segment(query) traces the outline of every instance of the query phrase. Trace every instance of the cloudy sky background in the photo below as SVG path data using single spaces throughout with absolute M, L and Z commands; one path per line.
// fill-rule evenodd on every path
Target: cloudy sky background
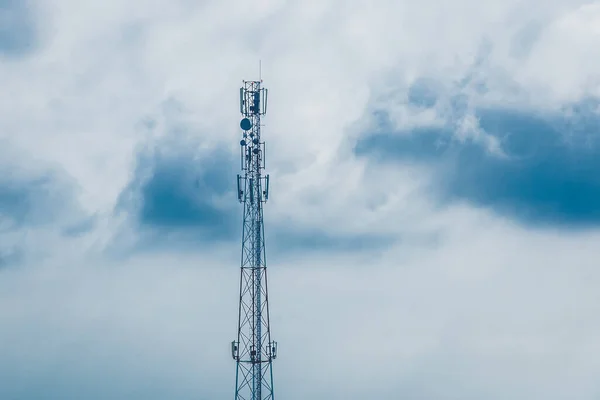
M 236 330 L 241 214 L 234 187 L 239 161 L 238 89 L 242 79 L 257 79 L 259 58 L 270 101 L 264 131 L 272 195 L 265 211 L 273 338 L 281 345 L 274 369 L 276 396 L 283 399 L 598 399 L 600 395 L 600 271 L 597 267 L 600 217 L 600 114 L 600 3 L 569 0 L 469 0 L 281 1 L 104 0 L 0 0 L 0 382 L 0 399 L 216 399 L 233 397 L 235 366 L 228 349 Z

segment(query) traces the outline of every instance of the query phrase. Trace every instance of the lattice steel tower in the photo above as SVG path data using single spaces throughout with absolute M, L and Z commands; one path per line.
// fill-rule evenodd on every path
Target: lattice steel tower
M 235 400 L 274 400 L 273 386 L 272 361 L 277 357 L 277 343 L 271 340 L 269 320 L 269 314 L 263 216 L 263 204 L 267 201 L 269 193 L 269 175 L 263 176 L 265 165 L 265 144 L 261 139 L 261 116 L 266 115 L 267 97 L 267 90 L 261 87 L 262 80 L 257 81 L 244 81 L 244 85 L 240 90 L 240 111 L 243 117 L 240 124 L 243 134 L 241 142 L 241 164 L 242 174 L 237 176 L 238 199 L 244 206 L 243 219 L 240 294 L 237 340 L 233 341 L 231 346 L 232 356 L 236 363 L 236 383 Z

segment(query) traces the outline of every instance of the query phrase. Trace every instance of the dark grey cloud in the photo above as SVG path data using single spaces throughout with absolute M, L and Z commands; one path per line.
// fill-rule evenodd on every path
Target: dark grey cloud
M 235 168 L 238 164 L 229 150 L 221 147 L 207 151 L 201 151 L 201 134 L 195 132 L 186 119 L 189 113 L 184 104 L 176 98 L 168 98 L 160 104 L 158 113 L 147 117 L 140 121 L 139 128 L 145 132 L 159 132 L 164 138 L 138 151 L 134 174 L 129 184 L 121 194 L 115 211 L 129 214 L 138 238 L 136 246 L 140 250 L 162 247 L 195 245 L 215 241 L 230 241 L 236 234 L 236 200 L 234 187 L 236 176 Z
M 29 170 L 21 164 L 28 165 L 32 160 L 22 159 L 19 163 L 7 162 L 0 166 L 0 267 L 19 265 L 32 253 L 42 254 L 53 249 L 33 244 L 37 234 L 50 234 L 54 236 L 82 236 L 95 227 L 95 220 L 84 212 L 77 200 L 78 188 L 74 181 L 64 171 L 50 168 L 38 170 Z
M 210 227 L 211 234 L 219 236 L 231 234 L 233 210 L 227 203 L 219 204 L 215 197 L 231 194 L 231 200 L 236 200 L 232 182 L 236 181 L 233 169 L 234 164 L 228 154 L 222 151 L 217 151 L 212 154 L 197 160 L 187 158 L 185 154 L 176 158 L 155 157 L 152 176 L 148 181 L 141 185 L 141 194 L 143 199 L 140 212 L 140 219 L 142 224 L 156 226 L 161 228 Z
M 26 55 L 35 49 L 38 43 L 38 36 L 35 19 L 31 9 L 33 3 L 29 0 L 0 0 L 0 55 L 11 57 Z
M 46 248 L 35 239 L 38 234 L 44 235 L 77 237 L 85 234 L 93 229 L 95 225 L 95 219 L 84 212 L 77 201 L 77 187 L 64 171 L 54 170 L 48 170 L 24 173 L 20 165 L 9 164 L 0 166 L 0 224 L 0 267 L 4 267 L 20 265 L 32 254 L 41 254 L 52 250 L 50 245 Z
M 410 87 L 407 94 L 408 102 L 414 106 L 426 108 L 430 108 L 434 106 L 438 99 L 439 84 L 435 80 L 424 78 L 418 78 Z
M 203 248 L 216 241 L 229 242 L 238 238 L 241 225 L 241 211 L 236 200 L 234 187 L 236 175 L 234 169 L 237 164 L 226 150 L 219 149 L 199 155 L 193 150 L 198 147 L 183 143 L 167 143 L 159 148 L 142 152 L 138 157 L 138 164 L 132 181 L 122 194 L 116 208 L 116 212 L 126 212 L 131 218 L 135 238 L 132 246 L 118 251 L 128 253 L 168 250 L 186 250 Z
M 389 247 L 399 240 L 395 236 L 387 235 L 363 234 L 332 234 L 325 231 L 293 229 L 280 227 L 272 227 L 275 229 L 267 229 L 266 235 L 266 242 L 268 255 L 270 259 L 276 262 L 289 256 L 295 254 L 301 254 L 307 252 L 332 252 L 349 253 L 379 250 Z M 269 224 L 267 220 L 267 228 Z
M 73 204 L 74 188 L 70 183 L 53 171 L 42 176 L 28 177 L 22 177 L 14 176 L 12 172 L 12 166 L 3 168 L 4 176 L 9 178 L 0 179 L 0 214 L 5 222 L 9 222 L 16 226 L 35 226 L 60 223 L 61 215 Z
M 411 132 L 393 132 L 386 120 L 385 113 L 377 113 L 379 129 L 356 142 L 355 153 L 381 162 L 388 161 L 419 163 L 433 170 L 435 178 L 431 185 L 432 193 L 442 202 L 466 200 L 480 206 L 484 206 L 527 223 L 547 225 L 594 226 L 600 224 L 600 204 L 597 200 L 600 194 L 600 118 L 597 112 L 598 102 L 589 99 L 552 114 L 506 109 L 478 109 L 474 111 L 483 130 L 499 140 L 506 157 L 491 154 L 480 142 L 454 140 L 452 126 L 417 129 Z

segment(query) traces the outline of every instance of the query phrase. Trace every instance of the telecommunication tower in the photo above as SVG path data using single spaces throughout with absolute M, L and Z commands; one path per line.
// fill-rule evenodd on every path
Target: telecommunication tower
M 268 90 L 261 87 L 262 80 L 258 81 L 244 81 L 240 91 L 240 111 L 243 117 L 240 124 L 242 130 L 241 151 L 241 166 L 242 174 L 237 176 L 237 189 L 238 199 L 244 206 L 243 217 L 241 267 L 237 340 L 233 341 L 231 345 L 232 356 L 236 363 L 236 381 L 235 400 L 274 400 L 272 362 L 277 357 L 277 343 L 271 340 L 268 299 L 266 262 L 264 236 L 263 209 L 269 194 L 269 175 L 262 176 L 265 166 L 265 143 L 261 139 L 261 116 L 266 114 Z

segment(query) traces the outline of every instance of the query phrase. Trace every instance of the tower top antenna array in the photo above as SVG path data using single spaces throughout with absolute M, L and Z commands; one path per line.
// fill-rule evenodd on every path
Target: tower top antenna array
M 264 235 L 263 206 L 267 201 L 269 194 L 269 175 L 263 176 L 265 165 L 265 142 L 261 140 L 261 117 L 265 115 L 267 110 L 267 89 L 261 87 L 262 80 L 256 81 L 243 81 L 243 85 L 240 89 L 240 105 L 242 138 L 240 142 L 240 151 L 241 173 L 237 177 L 237 196 L 243 208 L 241 267 L 237 339 L 231 343 L 232 356 L 236 363 L 236 379 L 235 400 L 274 400 L 272 363 L 277 355 L 277 343 L 271 340 Z

